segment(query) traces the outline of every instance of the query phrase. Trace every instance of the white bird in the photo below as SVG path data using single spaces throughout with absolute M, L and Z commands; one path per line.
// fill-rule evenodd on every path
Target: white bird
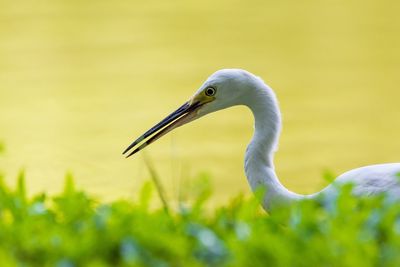
M 285 188 L 279 180 L 274 170 L 273 157 L 276 150 L 281 128 L 281 115 L 276 97 L 272 89 L 260 78 L 244 70 L 236 69 L 222 69 L 211 75 L 191 98 L 179 108 L 146 132 L 130 145 L 122 154 L 127 154 L 131 149 L 135 148 L 127 157 L 133 155 L 170 131 L 176 128 L 210 113 L 233 106 L 240 105 L 247 106 L 254 114 L 255 130 L 252 139 L 246 150 L 244 168 L 249 183 L 253 191 L 263 187 L 266 191 L 261 203 L 265 210 L 269 211 L 274 207 L 292 203 L 302 199 L 315 198 L 321 195 L 328 197 L 337 193 L 337 188 L 334 184 L 353 183 L 353 194 L 357 196 L 367 196 L 385 193 L 396 198 L 400 198 L 400 182 L 398 174 L 400 173 L 400 163 L 395 163 L 367 166 L 349 171 L 339 176 L 333 183 L 317 193 L 309 195 L 303 195 L 292 192 Z

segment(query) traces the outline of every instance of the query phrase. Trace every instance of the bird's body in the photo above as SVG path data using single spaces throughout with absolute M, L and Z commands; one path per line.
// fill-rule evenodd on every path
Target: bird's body
M 355 196 L 371 196 L 384 193 L 393 199 L 400 199 L 400 163 L 386 163 L 388 164 L 371 165 L 351 170 L 344 173 L 335 179 L 334 184 L 340 184 L 351 183 L 353 187 L 352 191 Z M 320 192 L 329 195 L 334 188 L 331 184 Z
M 253 191 L 261 187 L 266 190 L 262 205 L 267 211 L 276 206 L 289 204 L 302 199 L 309 198 L 313 199 L 323 195 L 328 196 L 337 193 L 335 184 L 352 183 L 354 196 L 373 195 L 385 193 L 393 197 L 400 198 L 400 163 L 395 163 L 369 166 L 352 170 L 341 175 L 330 185 L 317 193 L 309 195 L 302 195 L 290 191 L 281 184 L 274 170 L 273 157 L 276 150 L 281 128 L 281 117 L 279 107 L 274 92 L 258 77 L 246 71 L 237 69 L 223 69 L 210 76 L 191 99 L 177 110 L 132 143 L 124 153 L 144 141 L 141 145 L 134 150 L 129 156 L 137 152 L 160 137 L 173 129 L 205 115 L 222 109 L 237 105 L 246 105 L 254 114 L 255 128 L 254 134 L 245 154 L 245 172 L 249 183 Z

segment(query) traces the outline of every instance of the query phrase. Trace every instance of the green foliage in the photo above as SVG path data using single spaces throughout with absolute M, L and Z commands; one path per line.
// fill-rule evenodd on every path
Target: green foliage
M 150 183 L 144 185 L 137 203 L 121 200 L 105 204 L 100 204 L 83 192 L 76 190 L 71 176 L 67 176 L 64 191 L 59 195 L 51 198 L 43 194 L 27 198 L 23 172 L 14 191 L 0 181 L 0 252 L 1 266 L 161 266 L 346 266 L 400 266 L 400 205 L 382 197 L 363 199 L 353 199 L 350 194 L 350 187 L 345 187 L 335 199 L 301 202 L 288 208 L 282 208 L 269 215 L 261 210 L 257 198 L 246 199 L 242 197 L 235 198 L 227 205 L 213 211 L 204 212 L 204 204 L 210 193 L 209 187 L 200 188 L 196 199 L 188 205 L 179 205 L 179 210 L 151 209 L 150 204 L 154 189 Z M 207 184 L 201 179 L 199 185 Z

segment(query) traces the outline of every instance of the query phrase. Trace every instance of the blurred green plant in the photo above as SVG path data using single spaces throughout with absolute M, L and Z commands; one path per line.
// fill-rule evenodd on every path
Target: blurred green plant
M 49 197 L 44 194 L 27 197 L 23 172 L 14 190 L 0 180 L 0 250 L 1 266 L 185 266 L 400 266 L 400 203 L 392 202 L 384 197 L 356 199 L 350 195 L 351 187 L 344 187 L 335 199 L 331 199 L 329 205 L 325 205 L 323 199 L 319 202 L 304 201 L 287 208 L 281 208 L 270 215 L 261 211 L 257 198 L 246 199 L 242 196 L 237 197 L 224 207 L 205 212 L 204 205 L 210 192 L 209 188 L 200 188 L 192 204 L 180 205 L 178 209 L 165 212 L 165 207 L 153 209 L 149 205 L 155 191 L 152 184 L 146 183 L 143 187 L 137 202 L 122 200 L 100 204 L 86 193 L 76 189 L 71 176 L 67 176 L 63 192 L 55 197 Z M 205 185 L 204 180 L 199 180 L 200 184 Z

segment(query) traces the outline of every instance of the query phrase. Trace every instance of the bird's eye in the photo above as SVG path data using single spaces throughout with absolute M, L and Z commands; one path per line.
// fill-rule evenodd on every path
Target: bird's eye
M 214 96 L 216 92 L 216 89 L 212 87 L 207 87 L 209 88 L 206 88 L 205 92 L 206 96 Z

